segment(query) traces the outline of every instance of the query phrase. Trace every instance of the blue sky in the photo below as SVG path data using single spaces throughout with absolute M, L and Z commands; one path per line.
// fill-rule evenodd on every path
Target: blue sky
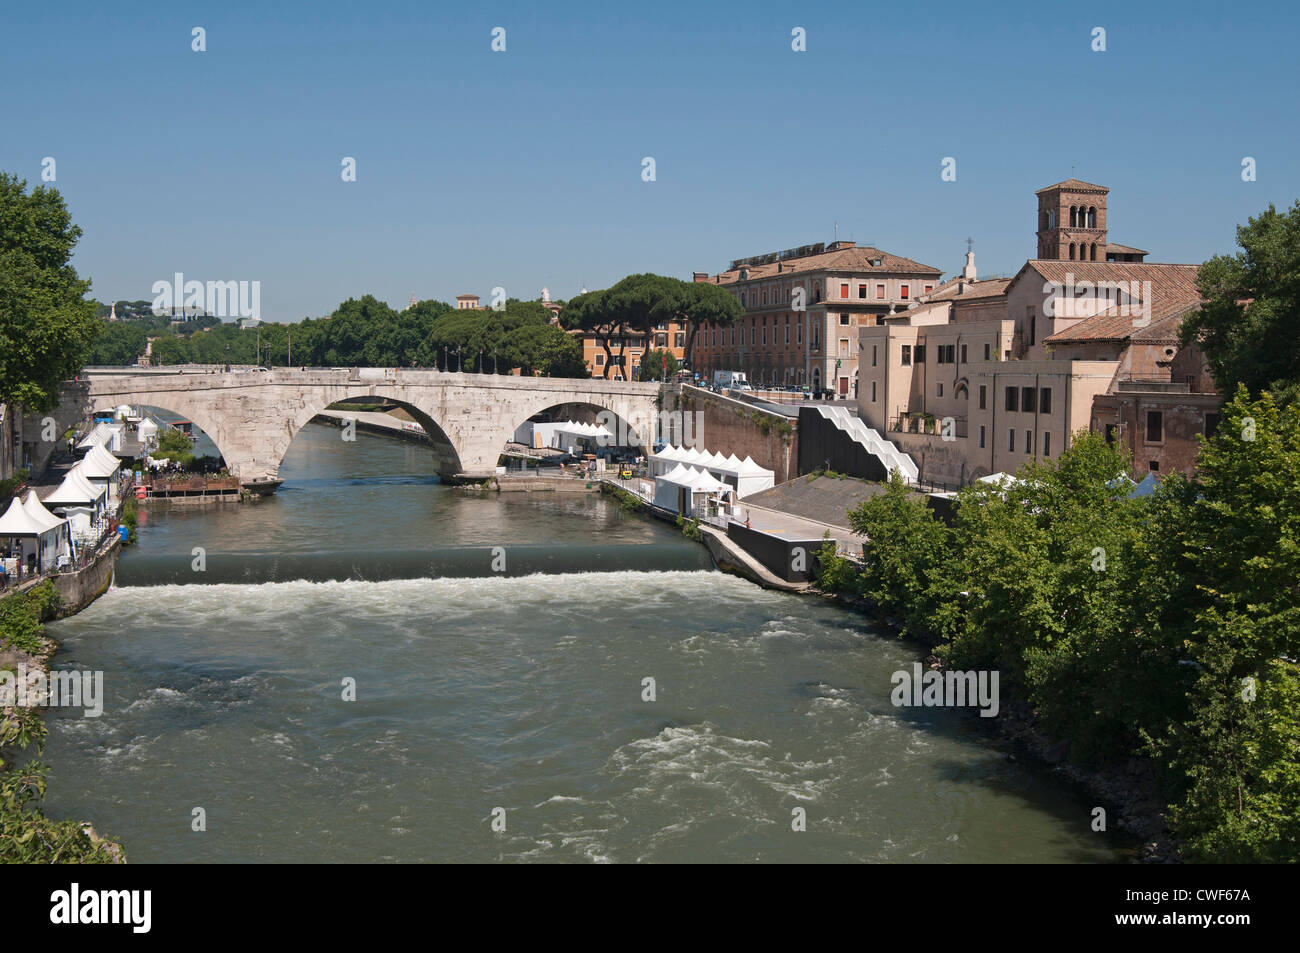
M 326 314 L 346 297 L 372 293 L 399 307 L 410 297 L 451 299 L 459 292 L 535 297 L 545 284 L 556 298 L 607 285 L 630 272 L 717 272 L 733 258 L 831 239 L 832 232 L 954 272 L 972 235 L 981 274 L 1012 273 L 1034 252 L 1034 190 L 1073 175 L 1110 186 L 1110 240 L 1147 248 L 1155 261 L 1197 262 L 1233 247 L 1235 225 L 1272 203 L 1288 207 L 1300 192 L 1296 5 L 1283 3 L 902 4 L 826 3 L 349 3 L 321 0 L 309 3 L 7 4 L 0 16 L 0 168 L 39 183 L 43 156 L 57 159 L 57 182 L 85 233 L 74 261 L 101 300 L 151 298 L 151 284 L 178 271 L 198 280 L 259 280 L 264 316 L 275 321 Z M 1258 160 L 1258 181 L 1241 182 L 1242 156 Z M 340 180 L 343 156 L 357 159 L 357 182 Z M 939 178 L 944 156 L 957 158 L 957 182 Z M 505 27 L 507 52 L 491 52 L 491 29 Z M 190 50 L 194 26 L 206 29 L 207 52 Z M 656 182 L 641 181 L 643 156 L 656 158 Z M 807 30 L 807 52 L 790 50 L 795 26 Z M 1090 49 L 1095 26 L 1107 30 L 1107 52 Z

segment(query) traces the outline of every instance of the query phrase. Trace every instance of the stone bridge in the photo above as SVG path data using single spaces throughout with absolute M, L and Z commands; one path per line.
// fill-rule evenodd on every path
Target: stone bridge
M 212 439 L 233 474 L 246 484 L 275 484 L 283 457 L 295 435 L 313 417 L 334 402 L 358 398 L 382 398 L 402 405 L 430 436 L 440 475 L 470 479 L 489 477 L 517 427 L 535 415 L 558 405 L 579 404 L 610 412 L 626 425 L 630 444 L 646 447 L 653 443 L 659 384 L 591 379 L 545 378 L 382 368 L 305 369 L 281 368 L 265 371 L 142 369 L 88 370 L 79 380 L 65 384 L 60 404 L 52 414 L 60 432 L 98 411 L 124 404 L 162 408 L 189 419 Z M 32 445 L 33 470 L 40 473 L 55 445 L 47 441 Z M 27 418 L 25 432 L 36 433 L 42 418 Z

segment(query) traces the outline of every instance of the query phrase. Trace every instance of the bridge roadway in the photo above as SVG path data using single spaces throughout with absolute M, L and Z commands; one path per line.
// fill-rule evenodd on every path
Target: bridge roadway
M 93 368 L 63 386 L 60 403 L 50 415 L 27 415 L 23 433 L 42 435 L 50 429 L 41 424 L 52 415 L 60 433 L 96 412 L 123 405 L 165 408 L 190 420 L 213 440 L 233 474 L 246 486 L 272 488 L 279 483 L 278 469 L 293 437 L 313 417 L 334 402 L 357 398 L 381 398 L 402 404 L 430 435 L 440 474 L 447 478 L 477 479 L 492 475 L 498 458 L 518 426 L 540 412 L 562 405 L 579 405 L 614 414 L 631 445 L 646 448 L 654 443 L 658 413 L 659 384 L 595 379 L 546 378 L 385 368 L 273 369 L 269 371 L 191 367 L 187 368 Z M 58 442 L 40 441 L 29 445 L 34 471 L 41 472 Z

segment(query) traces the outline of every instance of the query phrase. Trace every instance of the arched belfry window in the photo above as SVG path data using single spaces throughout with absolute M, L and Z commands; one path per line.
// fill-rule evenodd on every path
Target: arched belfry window
M 1092 243 L 1090 247 L 1090 261 L 1096 261 L 1097 249 L 1096 243 Z
M 1069 243 L 1069 259 L 1074 261 L 1075 257 L 1075 250 L 1076 248 L 1075 243 Z
M 1090 207 L 1088 211 L 1088 228 L 1096 228 L 1097 216 L 1095 207 Z
M 1069 223 L 1070 227 L 1077 227 L 1077 211 L 1076 206 L 1070 206 L 1070 214 Z

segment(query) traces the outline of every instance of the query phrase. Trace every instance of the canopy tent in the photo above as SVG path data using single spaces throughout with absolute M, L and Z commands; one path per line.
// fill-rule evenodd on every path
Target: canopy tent
M 98 422 L 76 445 L 79 450 L 87 450 L 97 446 L 113 451 L 120 450 L 124 425 L 119 423 Z
M 569 451 L 594 444 L 598 446 L 613 446 L 616 436 L 603 425 L 577 422 L 569 420 L 561 422 L 541 422 L 527 421 L 515 430 L 514 441 L 536 449 L 548 448 Z
M 25 501 L 15 497 L 0 520 L 0 540 L 5 540 L 6 547 L 25 569 L 39 573 L 56 566 L 61 555 L 68 555 L 70 551 L 68 521 L 57 517 L 45 510 L 30 490 Z
M 1000 487 L 1004 487 L 1015 484 L 1020 482 L 1018 478 L 1006 472 L 998 472 L 978 478 L 978 482 L 994 484 Z
M 706 471 L 735 490 L 737 497 L 742 497 L 771 488 L 774 484 L 774 471 L 761 467 L 748 456 L 742 461 L 733 454 L 724 458 L 720 452 L 711 453 L 693 448 L 668 446 L 650 458 L 649 474 L 655 476 L 671 472 L 677 466 L 692 467 Z
M 79 464 L 82 472 L 91 483 L 106 488 L 109 501 L 115 501 L 117 496 L 120 461 L 100 445 L 94 445 Z
M 60 486 L 43 501 L 47 507 L 68 518 L 73 535 L 87 537 L 94 534 L 95 525 L 101 518 L 107 503 L 107 489 L 102 485 L 97 485 L 86 477 L 82 470 L 83 463 L 78 463 L 69 470 Z
M 1149 496 L 1154 493 L 1159 484 L 1159 478 L 1153 473 L 1148 473 L 1140 482 L 1134 485 L 1132 489 L 1127 495 L 1130 498 L 1136 498 Z
M 724 501 L 733 496 L 733 488 L 716 478 L 707 471 L 692 467 L 688 468 L 679 463 L 674 469 L 655 478 L 654 504 L 677 513 L 692 513 L 696 507 L 707 505 L 710 500 Z

